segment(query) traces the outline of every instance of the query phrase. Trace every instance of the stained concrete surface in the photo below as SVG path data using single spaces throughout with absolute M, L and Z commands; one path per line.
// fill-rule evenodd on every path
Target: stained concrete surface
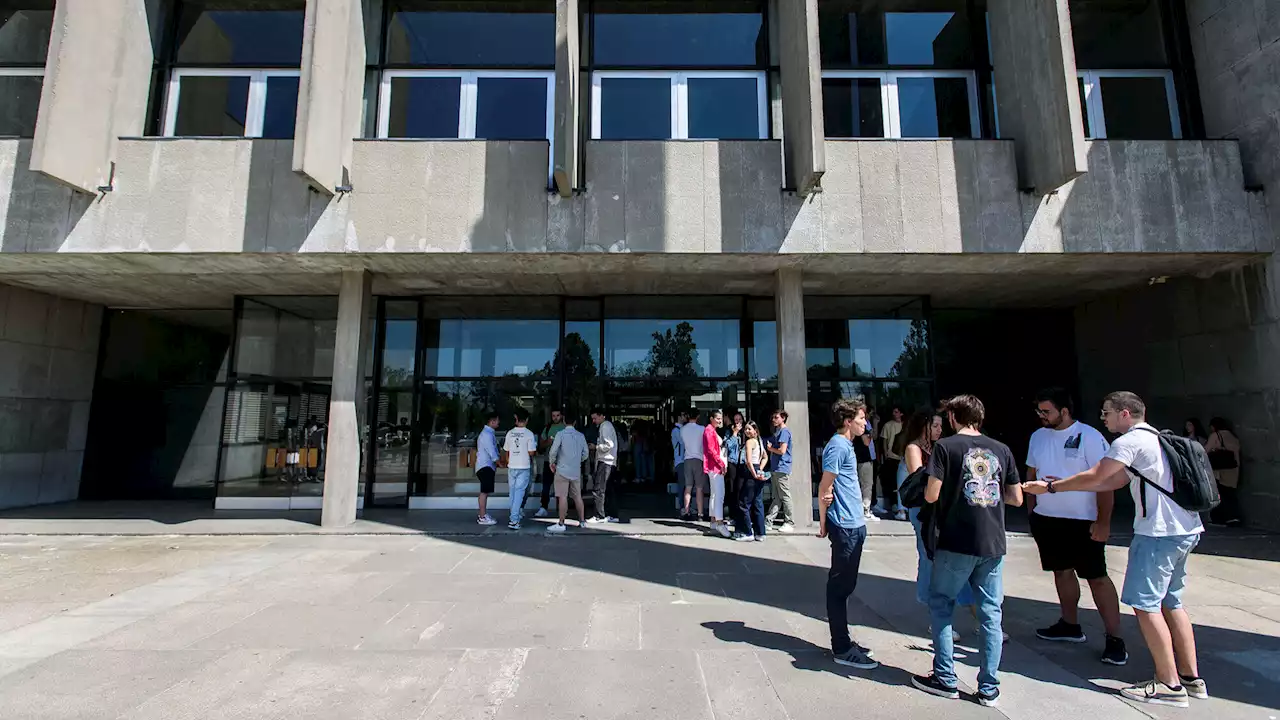
M 866 673 L 837 667 L 828 658 L 823 586 L 828 546 L 816 537 L 774 535 L 764 544 L 729 543 L 680 526 L 665 534 L 579 533 L 547 538 L 536 525 L 515 533 L 482 529 L 440 536 L 328 534 L 304 529 L 294 535 L 0 536 L 0 718 L 498 718 L 712 718 L 951 717 L 1259 718 L 1275 716 L 1280 702 L 1280 541 L 1260 534 L 1211 533 L 1194 555 L 1186 597 L 1197 627 L 1201 666 L 1214 698 L 1182 710 L 1131 706 L 1113 690 L 1152 671 L 1131 614 L 1124 619 L 1134 658 L 1127 668 L 1099 664 L 1101 628 L 1094 612 L 1083 614 L 1089 644 L 1066 647 L 1039 642 L 1032 633 L 1058 616 L 1050 580 L 1040 571 L 1032 541 L 1014 532 L 1006 565 L 1004 692 L 1000 709 L 936 699 L 909 688 L 908 673 L 928 670 L 925 611 L 914 602 L 915 542 L 896 522 L 879 523 L 867 546 L 859 588 L 849 606 L 855 637 L 875 649 L 883 667 Z M 1119 535 L 1108 550 L 1113 576 L 1122 581 L 1126 539 Z M 974 683 L 976 653 L 963 650 L 959 675 L 969 689 Z M 962 617 L 963 647 L 973 648 L 973 622 Z M 12 532 L 13 520 L 3 519 L 0 532 Z

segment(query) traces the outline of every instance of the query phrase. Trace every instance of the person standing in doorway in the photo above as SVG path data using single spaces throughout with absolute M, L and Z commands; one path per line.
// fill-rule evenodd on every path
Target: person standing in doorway
M 1221 417 L 1215 417 L 1210 420 L 1208 437 L 1204 445 L 1212 467 L 1221 498 L 1221 504 L 1210 513 L 1210 523 L 1237 526 L 1242 523 L 1239 513 L 1238 488 L 1239 480 L 1241 443 L 1228 421 Z
M 880 473 L 880 483 L 881 491 L 877 505 L 882 514 L 891 515 L 902 510 L 896 503 L 897 471 L 902 459 L 900 452 L 896 451 L 897 436 L 903 431 L 904 413 L 898 405 L 891 408 L 891 419 L 883 424 L 879 432 L 882 462 Z
M 586 438 L 574 427 L 577 419 L 572 412 L 564 413 L 564 428 L 556 436 L 548 452 L 548 466 L 553 474 L 557 501 L 558 523 L 548 528 L 548 532 L 555 534 L 564 533 L 569 499 L 573 502 L 578 515 L 579 527 L 583 525 L 586 519 L 584 503 L 581 492 L 583 466 L 589 455 Z
M 608 522 L 613 523 L 620 522 L 616 516 L 608 511 L 609 506 L 605 504 L 610 500 L 616 501 L 616 487 L 613 495 L 608 494 L 608 486 L 616 471 L 618 456 L 618 438 L 614 426 L 607 418 L 603 409 L 597 408 L 592 411 L 592 420 L 598 430 L 598 436 L 594 445 L 595 457 L 593 480 L 594 515 L 586 521 L 591 524 Z
M 1129 485 L 1137 512 L 1120 602 L 1132 606 L 1155 666 L 1155 678 L 1121 690 L 1122 696 L 1138 702 L 1186 708 L 1190 697 L 1208 699 L 1206 682 L 1200 678 L 1192 623 L 1181 602 L 1187 579 L 1186 565 L 1204 530 L 1200 517 L 1177 504 L 1168 494 L 1174 492 L 1174 478 L 1161 446 L 1158 431 L 1145 421 L 1145 403 L 1134 393 L 1121 391 L 1108 394 L 1103 402 L 1102 419 L 1109 431 L 1119 435 L 1104 458 L 1090 469 L 1064 479 L 1047 476 L 1025 484 L 1024 491 L 1038 495 L 1076 491 L 1108 491 Z M 1147 483 L 1159 486 L 1164 492 L 1146 487 Z
M 556 437 L 566 426 L 561 409 L 552 409 L 551 414 L 551 422 L 541 433 L 539 444 L 540 451 L 544 453 L 547 458 L 543 468 L 540 507 L 536 514 L 538 518 L 546 517 L 549 513 L 549 507 L 554 478 L 554 471 L 551 466 L 551 462 L 549 452 Z
M 854 442 L 854 449 L 857 462 L 857 473 L 860 489 L 863 517 L 866 522 L 879 522 L 880 518 L 872 512 L 872 500 L 875 484 L 875 476 L 873 447 L 875 428 L 870 420 L 865 431 Z
M 953 616 L 957 598 L 966 585 L 974 591 L 981 636 L 977 696 L 980 705 L 997 706 L 999 697 L 998 671 L 1003 647 L 1002 614 L 1003 591 L 1002 572 L 1006 545 L 1004 504 L 1020 506 L 1023 500 L 1017 464 L 1009 447 L 980 433 L 985 414 L 983 403 L 973 395 L 960 395 L 947 401 L 946 408 L 956 435 L 936 442 L 930 458 L 925 498 L 935 516 L 925 526 L 925 548 L 933 554 L 929 594 L 934 653 L 932 674 L 912 677 L 914 687 L 939 697 L 959 698 L 954 663 Z
M 719 410 L 711 410 L 708 423 L 704 430 L 702 442 L 703 456 L 703 469 L 709 479 L 710 497 L 711 531 L 727 538 L 731 536 L 723 516 L 726 469 L 727 465 L 719 433 L 723 423 L 723 413 Z
M 1061 611 L 1060 619 L 1052 626 L 1035 631 L 1040 639 L 1058 642 L 1083 643 L 1087 638 L 1079 621 L 1080 579 L 1087 582 L 1104 625 L 1106 636 L 1102 662 L 1114 665 L 1125 665 L 1129 657 L 1124 642 L 1120 637 L 1120 612 L 1117 592 L 1107 572 L 1105 553 L 1114 502 L 1114 491 L 1093 492 L 1073 491 L 1027 497 L 1031 533 L 1037 545 L 1043 570 L 1053 574 Z M 1098 430 L 1075 420 L 1070 395 L 1062 388 L 1051 388 L 1038 393 L 1036 408 L 1042 427 L 1030 437 L 1027 464 L 1027 481 L 1033 481 L 1038 477 L 1069 477 L 1100 463 L 1110 447 Z
M 478 497 L 478 516 L 477 521 L 479 525 L 490 526 L 498 524 L 487 512 L 487 497 L 494 492 L 496 483 L 496 470 L 501 460 L 496 439 L 496 429 L 499 424 L 499 415 L 495 410 L 487 414 L 487 423 L 477 437 L 476 476 L 480 485 Z
M 826 601 L 833 657 L 837 664 L 867 670 L 879 667 L 867 649 L 852 640 L 849 632 L 847 601 L 856 589 L 862 554 L 867 535 L 860 486 L 857 476 L 857 460 L 855 449 L 866 429 L 866 407 L 862 397 L 837 401 L 832 408 L 833 421 L 837 429 L 822 453 L 822 475 L 819 487 L 819 522 L 818 537 L 828 537 L 831 547 L 831 563 L 826 588 Z
M 526 427 L 529 417 L 528 412 L 522 408 L 517 408 L 514 413 L 516 427 L 506 434 L 503 447 L 503 462 L 508 468 L 508 477 L 510 498 L 509 529 L 516 530 L 520 529 L 523 516 L 523 507 L 531 480 L 533 457 L 537 454 L 536 437 Z
M 706 428 L 698 423 L 699 415 L 697 409 L 690 409 L 687 420 L 681 428 L 681 442 L 684 452 L 683 474 L 684 484 L 684 505 L 681 519 L 685 521 L 695 521 L 700 518 L 706 520 L 710 518 L 704 512 L 704 498 L 710 481 L 704 469 L 703 434 Z M 696 505 L 691 508 L 692 499 L 696 499 Z M 696 509 L 696 513 L 691 513 L 691 509 Z
M 794 511 L 790 489 L 790 476 L 792 464 L 792 434 L 787 428 L 788 414 L 782 410 L 776 410 L 771 417 L 773 432 L 764 445 L 770 461 L 773 496 L 766 521 L 766 525 L 773 525 L 780 511 L 783 518 L 782 532 L 789 533 L 794 531 Z

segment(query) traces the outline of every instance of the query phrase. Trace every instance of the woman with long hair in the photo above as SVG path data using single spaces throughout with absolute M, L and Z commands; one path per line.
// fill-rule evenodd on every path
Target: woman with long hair
M 744 419 L 741 413 L 735 411 L 731 425 L 723 437 L 726 459 L 725 492 L 724 502 L 727 516 L 734 522 L 735 536 L 741 535 L 744 524 L 742 516 L 740 499 L 747 472 L 744 465 Z
M 767 476 L 768 457 L 763 445 L 759 428 L 755 421 L 746 422 L 743 432 L 745 438 L 743 453 L 744 462 L 739 472 L 743 479 L 741 491 L 739 495 L 739 514 L 742 520 L 736 539 L 740 541 L 754 541 L 763 542 L 766 535 L 766 526 L 762 495 Z
M 1184 426 L 1184 437 L 1195 440 L 1203 446 L 1207 443 L 1208 436 L 1198 418 L 1193 417 L 1186 420 Z
M 1223 524 L 1231 526 L 1239 525 L 1242 521 L 1239 515 L 1238 487 L 1239 481 L 1241 444 L 1229 421 L 1221 417 L 1215 417 L 1210 420 L 1208 437 L 1204 447 L 1213 468 L 1221 498 L 1221 504 L 1210 513 L 1210 521 L 1216 524 Z

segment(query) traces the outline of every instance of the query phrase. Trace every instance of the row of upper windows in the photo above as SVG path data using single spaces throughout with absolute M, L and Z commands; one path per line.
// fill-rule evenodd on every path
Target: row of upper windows
M 366 21 L 369 82 L 366 135 L 377 137 L 532 139 L 550 137 L 555 25 L 554 0 L 389 0 Z M 769 136 L 768 88 L 777 71 L 770 54 L 764 0 L 592 0 L 584 5 L 582 39 L 584 70 L 591 72 L 590 136 L 603 139 L 760 138 Z M 827 137 L 998 137 L 985 27 L 985 0 L 820 0 L 818 6 Z M 304 0 L 179 0 L 166 4 L 169 20 L 160 32 L 151 132 L 162 135 L 291 137 L 296 117 Z M 1181 135 L 1173 73 L 1169 71 L 1166 34 L 1157 0 L 1070 0 L 1086 132 L 1090 137 L 1173 138 Z M 29 135 L 34 127 L 43 61 L 52 22 L 52 0 L 0 0 L 0 134 Z

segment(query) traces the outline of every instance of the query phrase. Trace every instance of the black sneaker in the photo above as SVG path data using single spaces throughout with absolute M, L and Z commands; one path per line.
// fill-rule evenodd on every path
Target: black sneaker
M 1124 641 L 1118 637 L 1107 635 L 1105 648 L 1101 658 L 1101 662 L 1112 665 L 1121 666 L 1126 665 L 1129 658 Z
M 679 519 L 682 521 L 688 522 L 696 520 L 696 516 L 690 513 L 682 513 Z
M 959 699 L 959 693 L 956 687 L 944 685 L 932 674 L 925 676 L 913 675 L 911 681 L 913 686 L 920 690 L 935 696 L 950 699 Z
M 841 654 L 833 655 L 833 659 L 837 664 L 864 670 L 872 670 L 879 667 L 879 663 L 862 652 L 859 648 L 856 646 Z
M 1069 624 L 1060 619 L 1057 623 L 1047 628 L 1039 629 L 1036 632 L 1037 637 L 1044 640 L 1058 642 L 1083 643 L 1087 641 L 1087 636 L 1083 633 L 1082 626 Z
M 983 693 L 982 691 L 978 691 L 975 696 L 978 702 L 985 707 L 995 707 L 998 705 L 1000 693 L 998 688 L 989 693 Z

